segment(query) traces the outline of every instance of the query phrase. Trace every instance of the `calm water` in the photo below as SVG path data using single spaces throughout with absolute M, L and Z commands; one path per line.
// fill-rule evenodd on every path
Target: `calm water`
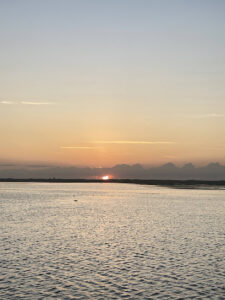
M 1 230 L 0 261 L 0 299 L 41 299 L 46 298 L 71 299 L 225 299 L 225 190 L 178 190 L 160 187 L 119 184 L 59 184 L 25 183 L 0 183 L 0 220 Z

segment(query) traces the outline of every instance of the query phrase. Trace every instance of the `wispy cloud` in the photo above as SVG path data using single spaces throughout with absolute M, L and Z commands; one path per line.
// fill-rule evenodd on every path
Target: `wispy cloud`
M 104 144 L 115 144 L 134 145 L 158 145 L 163 144 L 161 145 L 170 144 L 174 144 L 177 142 L 167 141 L 136 141 L 126 140 L 122 141 L 116 140 L 112 140 L 114 141 L 96 141 L 88 143 L 89 144 L 100 144 L 103 146 L 74 146 L 61 146 L 60 149 L 73 150 L 73 149 L 82 150 L 89 150 L 102 149 Z
M 141 141 L 125 140 L 116 140 L 112 141 L 96 141 L 93 143 L 104 144 L 144 144 L 148 145 L 147 144 L 151 145 L 158 144 L 174 144 L 177 142 L 169 141 Z
M 43 102 L 27 101 L 22 101 L 18 102 L 12 101 L 8 101 L 4 100 L 6 101 L 0 101 L 0 104 L 9 105 L 34 105 L 38 106 L 43 105 L 51 105 L 55 103 L 53 102 Z
M 21 101 L 20 104 L 27 105 L 51 105 L 54 103 L 50 102 L 39 102 L 25 101 Z
M 7 105 L 11 105 L 15 103 L 16 102 L 10 101 L 1 101 L 0 103 L 3 104 Z
M 225 114 L 213 113 L 209 113 L 211 114 L 206 114 L 196 115 L 192 117 L 199 119 L 200 117 L 200 119 L 203 118 L 221 118 L 225 117 Z
M 86 149 L 91 150 L 99 148 L 100 147 L 96 147 L 82 146 L 62 146 L 59 148 L 64 149 Z

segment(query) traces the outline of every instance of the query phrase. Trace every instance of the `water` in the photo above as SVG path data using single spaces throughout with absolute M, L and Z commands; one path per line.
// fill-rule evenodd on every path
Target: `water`
M 224 259 L 225 249 L 225 190 L 179 190 L 159 187 L 108 183 L 88 184 L 0 183 L 0 218 L 1 232 L 0 257 L 1 261 L 0 299 L 41 299 L 45 298 L 70 299 L 225 299 L 225 263 Z

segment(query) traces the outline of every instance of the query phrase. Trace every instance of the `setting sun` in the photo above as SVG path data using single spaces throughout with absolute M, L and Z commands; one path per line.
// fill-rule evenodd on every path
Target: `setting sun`
M 103 176 L 102 175 L 102 180 L 109 180 L 111 178 L 107 175 Z

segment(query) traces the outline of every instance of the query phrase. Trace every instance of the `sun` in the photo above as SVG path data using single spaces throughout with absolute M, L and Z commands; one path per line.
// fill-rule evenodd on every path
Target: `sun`
M 106 181 L 110 179 L 109 175 L 104 175 L 106 176 L 102 176 L 102 180 L 105 180 Z

